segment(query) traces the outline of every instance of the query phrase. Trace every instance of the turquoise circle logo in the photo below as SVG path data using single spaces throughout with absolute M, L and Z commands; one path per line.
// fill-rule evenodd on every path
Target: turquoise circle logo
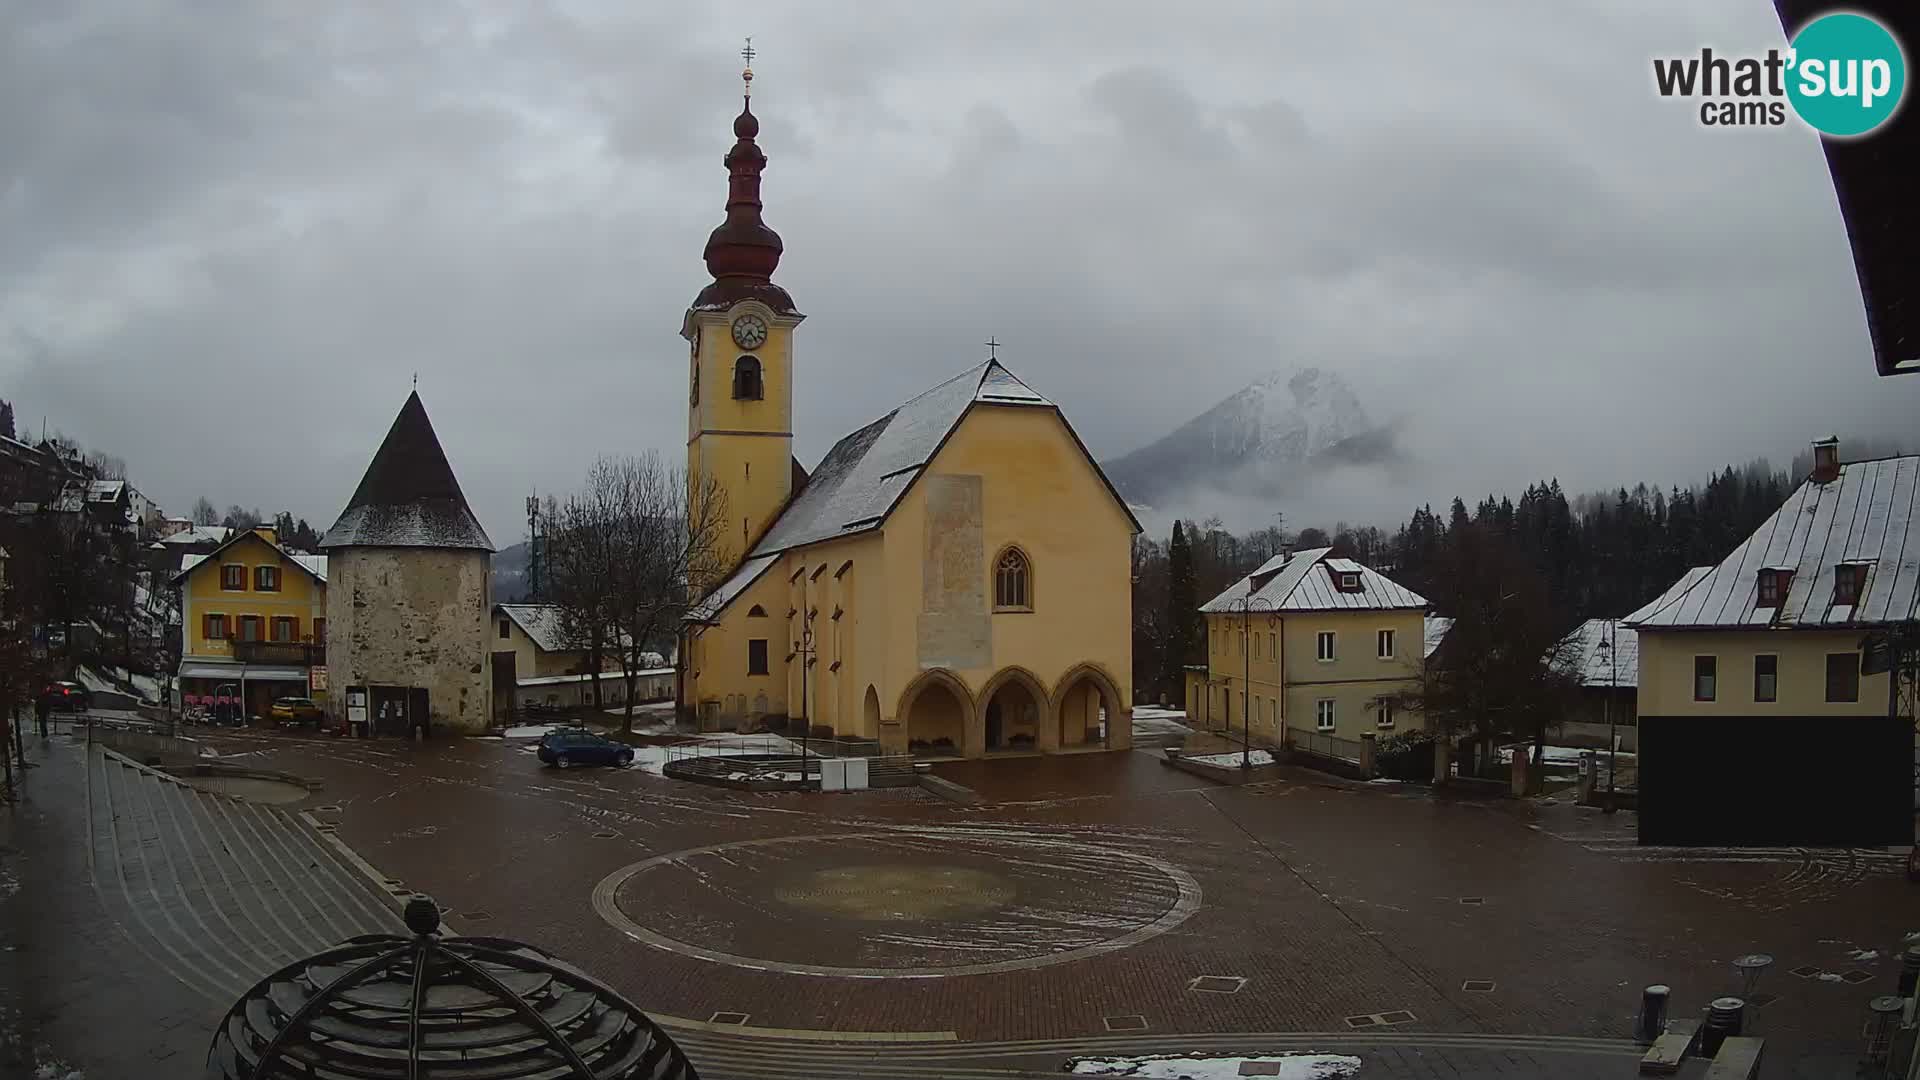
M 1845 137 L 1863 135 L 1885 123 L 1900 106 L 1906 83 L 1906 60 L 1898 42 L 1885 27 L 1870 17 L 1845 12 L 1825 15 L 1805 25 L 1792 40 L 1791 74 L 1787 88 L 1788 99 L 1802 120 L 1825 135 Z

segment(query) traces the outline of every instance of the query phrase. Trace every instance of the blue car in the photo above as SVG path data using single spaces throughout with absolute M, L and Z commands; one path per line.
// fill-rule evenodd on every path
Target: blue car
M 631 766 L 634 756 L 631 746 L 586 731 L 572 730 L 550 732 L 541 738 L 537 750 L 537 756 L 542 763 L 556 766 L 563 769 L 579 765 L 616 765 L 622 767 Z

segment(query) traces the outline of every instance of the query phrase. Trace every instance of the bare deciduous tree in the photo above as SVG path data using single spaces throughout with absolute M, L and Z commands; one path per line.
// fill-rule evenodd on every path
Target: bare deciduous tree
M 723 530 L 726 514 L 724 492 L 714 479 L 667 466 L 657 454 L 635 457 L 604 457 L 590 467 L 583 489 L 556 506 L 549 525 L 548 567 L 550 590 L 574 639 L 595 652 L 595 637 L 618 658 L 625 689 L 622 732 L 631 732 L 638 673 L 648 667 L 648 653 L 669 647 L 692 597 L 688 583 L 712 582 L 728 569 Z M 596 675 L 596 709 L 600 706 Z
M 205 496 L 201 496 L 194 502 L 190 515 L 192 523 L 198 526 L 213 526 L 220 524 L 220 513 L 214 504 Z

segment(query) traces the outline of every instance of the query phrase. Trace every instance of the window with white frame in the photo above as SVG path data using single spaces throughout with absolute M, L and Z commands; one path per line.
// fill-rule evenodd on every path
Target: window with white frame
M 1391 629 L 1382 629 L 1377 631 L 1377 654 L 1380 659 L 1392 659 L 1395 655 L 1395 631 Z
M 1382 698 L 1375 702 L 1375 721 L 1378 728 L 1386 729 L 1393 728 L 1395 721 L 1394 707 L 1391 700 Z
M 1336 722 L 1336 704 L 1334 699 L 1324 698 L 1316 700 L 1315 710 L 1316 729 L 1323 732 L 1335 730 Z
M 1332 661 L 1336 658 L 1336 631 L 1319 631 L 1316 637 L 1316 655 L 1318 660 L 1323 662 Z

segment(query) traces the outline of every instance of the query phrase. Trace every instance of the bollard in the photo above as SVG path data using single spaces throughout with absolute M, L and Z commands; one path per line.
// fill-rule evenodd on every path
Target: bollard
M 1670 988 L 1662 984 L 1653 984 L 1644 988 L 1642 1005 L 1636 1028 L 1635 1040 L 1644 1044 L 1653 1044 L 1665 1031 Z
M 1710 1002 L 1707 1019 L 1703 1027 L 1700 1055 L 1711 1060 L 1727 1037 L 1741 1035 L 1745 1003 L 1741 998 L 1723 997 Z
M 1907 947 L 1903 955 L 1901 971 L 1898 982 L 1898 996 L 1903 998 L 1916 997 L 1916 988 L 1920 988 L 1920 945 Z

